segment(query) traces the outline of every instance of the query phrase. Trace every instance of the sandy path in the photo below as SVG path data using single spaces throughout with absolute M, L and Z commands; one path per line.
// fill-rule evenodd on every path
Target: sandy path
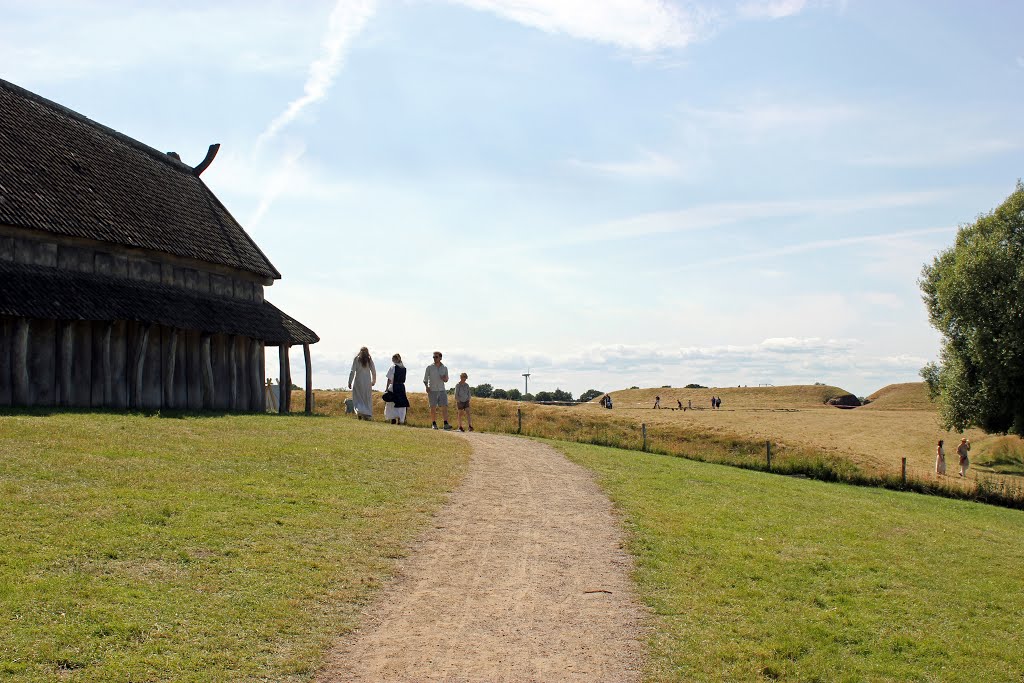
M 532 441 L 499 435 L 467 434 L 475 450 L 467 478 L 435 520 L 435 526 L 419 540 L 401 566 L 399 577 L 366 612 L 363 629 L 336 644 L 318 681 L 638 681 L 643 654 L 641 626 L 642 612 L 635 600 L 628 574 L 631 559 L 621 548 L 621 536 L 610 504 L 587 473 L 550 447 Z

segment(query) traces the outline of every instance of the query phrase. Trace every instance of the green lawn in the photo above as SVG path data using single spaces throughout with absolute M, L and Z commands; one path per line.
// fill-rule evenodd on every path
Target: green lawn
M 428 431 L 328 418 L 253 416 L 163 418 L 112 414 L 0 415 L 0 679 L 16 681 L 142 681 L 309 680 L 333 637 L 353 627 L 360 606 L 388 574 L 404 546 L 459 481 L 468 463 L 469 445 Z
M 640 594 L 654 612 L 650 681 L 752 680 L 849 681 L 1024 681 L 1024 512 L 915 494 L 797 479 L 655 455 L 584 445 L 555 442 L 571 459 L 593 470 L 626 517 Z

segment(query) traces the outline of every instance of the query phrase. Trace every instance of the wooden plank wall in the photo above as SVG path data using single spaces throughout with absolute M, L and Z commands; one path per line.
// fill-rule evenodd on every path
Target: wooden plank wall
M 264 343 L 243 336 L 211 335 L 209 339 L 213 386 L 210 395 L 204 395 L 203 334 L 194 330 L 174 330 L 163 326 L 127 321 L 110 322 L 31 320 L 0 316 L 0 406 L 61 406 L 83 408 L 263 411 Z M 143 371 L 139 383 L 138 368 Z

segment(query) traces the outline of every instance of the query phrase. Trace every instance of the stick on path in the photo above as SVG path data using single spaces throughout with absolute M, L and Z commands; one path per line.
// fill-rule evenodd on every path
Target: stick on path
M 545 444 L 506 436 L 469 434 L 474 452 L 467 477 L 401 566 L 399 577 L 366 612 L 361 630 L 337 643 L 318 679 L 323 683 L 339 681 L 610 681 L 639 681 L 644 649 L 641 644 L 643 612 L 636 603 L 629 578 L 630 558 L 621 548 L 622 538 L 611 506 L 588 472 Z

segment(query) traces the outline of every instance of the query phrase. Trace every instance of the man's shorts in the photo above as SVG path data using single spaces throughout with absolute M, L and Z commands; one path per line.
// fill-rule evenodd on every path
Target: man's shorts
M 443 391 L 428 391 L 428 397 L 429 407 L 448 407 L 448 399 L 447 392 Z
M 469 407 L 470 401 L 468 400 L 466 401 L 457 401 L 457 408 L 460 410 L 467 410 Z

